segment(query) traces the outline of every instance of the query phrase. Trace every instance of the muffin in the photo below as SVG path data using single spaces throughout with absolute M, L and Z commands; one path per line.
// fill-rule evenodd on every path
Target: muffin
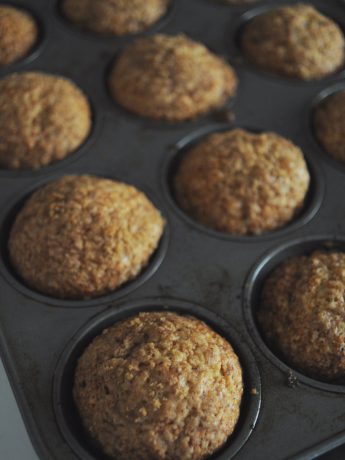
M 195 220 L 208 227 L 231 234 L 244 235 L 259 234 L 279 228 L 288 223 L 296 216 L 303 206 L 310 182 L 310 176 L 301 150 L 290 141 L 273 133 L 254 134 L 241 129 L 235 129 L 210 135 L 186 152 L 177 166 L 177 171 L 173 180 L 173 191 L 178 205 Z
M 70 0 L 63 0 L 62 5 L 62 12 L 69 20 L 81 27 L 93 32 L 100 34 L 106 34 L 120 36 L 128 34 L 137 33 L 145 30 L 159 20 L 167 11 L 170 1 L 168 0 Z
M 37 169 L 64 158 L 83 144 L 90 132 L 92 123 L 90 106 L 86 97 L 75 84 L 65 78 L 37 72 L 13 73 L 0 80 L 0 167 L 11 169 Z
M 36 23 L 31 15 L 22 10 L 10 6 L 0 5 L 0 67 L 1 67 L 11 64 L 27 55 L 36 42 L 38 37 L 38 29 Z
M 183 35 L 173 36 L 158 34 L 157 35 L 137 40 L 126 48 L 116 61 L 110 73 L 109 82 L 110 91 L 115 100 L 126 109 L 141 116 L 172 121 L 180 121 L 190 119 L 216 108 L 223 106 L 228 98 L 235 94 L 237 83 L 237 79 L 233 70 L 227 63 L 210 52 L 207 48 Z
M 27 285 L 38 291 L 54 297 L 70 299 L 87 299 L 107 294 L 137 276 L 148 263 L 160 240 L 165 225 L 162 217 L 145 195 L 132 186 L 111 180 L 89 176 L 65 176 L 40 188 L 32 194 L 18 214 L 10 231 L 8 246 L 10 262 L 17 273 Z
M 278 7 L 256 17 L 245 26 L 241 41 L 242 50 L 250 62 L 262 69 L 278 75 L 305 80 L 319 79 L 335 72 L 344 65 L 345 55 L 345 43 L 343 33 L 336 23 L 323 15 L 310 5 L 301 3 L 295 5 Z
M 117 323 L 95 338 L 82 355 L 76 367 L 74 383 L 74 399 L 85 429 L 92 438 L 109 458 L 119 460 L 174 460 L 178 459 L 193 460 L 204 459 L 223 446 L 233 431 L 238 420 L 243 389 L 242 373 L 239 361 L 230 344 L 198 319 L 169 312 L 151 312 L 140 314 Z
M 294 257 L 276 268 L 266 281 L 263 288 L 260 307 L 257 316 L 259 325 L 269 345 L 275 348 L 290 365 L 311 377 L 331 381 L 345 379 L 345 303 L 344 299 L 345 283 L 345 253 L 335 252 L 316 251 L 311 254 Z
M 335 94 L 330 96 L 315 109 L 314 116 L 314 132 L 319 142 L 329 155 L 340 161 L 345 162 L 345 91 L 340 91 Z

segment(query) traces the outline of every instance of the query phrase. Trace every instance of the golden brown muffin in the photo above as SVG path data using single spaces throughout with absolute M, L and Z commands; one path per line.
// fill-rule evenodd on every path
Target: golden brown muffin
M 263 289 L 260 308 L 257 315 L 259 324 L 266 339 L 271 346 L 276 348 L 293 367 L 310 376 L 326 380 L 345 379 L 345 303 L 344 299 L 345 285 L 345 254 L 337 252 L 329 253 L 321 251 L 316 251 L 309 255 L 294 257 L 276 268 L 266 281 Z
M 290 141 L 273 133 L 254 134 L 241 129 L 233 130 L 210 135 L 185 154 L 180 163 L 174 179 L 174 191 L 178 205 L 195 220 L 214 229 L 238 235 L 260 234 L 280 227 L 290 222 L 303 206 L 310 180 L 309 173 L 301 150 Z
M 38 29 L 36 23 L 30 14 L 24 11 L 10 6 L 0 5 L 0 67 L 10 64 L 26 56 L 36 42 L 38 37 Z
M 75 373 L 74 398 L 84 426 L 89 434 L 109 457 L 118 460 L 199 460 L 204 459 L 220 448 L 232 433 L 238 420 L 243 389 L 242 373 L 239 361 L 230 344 L 201 321 L 195 318 L 168 312 L 152 312 L 140 314 L 117 323 L 95 338 L 80 358 Z
M 158 34 L 147 38 L 139 39 L 127 47 L 116 61 L 110 74 L 109 83 L 110 89 L 114 99 L 126 109 L 139 115 L 156 119 L 165 119 L 171 121 L 180 121 L 190 119 L 216 108 L 223 106 L 228 98 L 234 95 L 237 85 L 237 79 L 232 68 L 221 59 L 212 54 L 207 48 L 183 35 L 173 36 Z
M 341 91 L 329 97 L 316 108 L 314 114 L 314 131 L 317 138 L 320 143 L 331 156 L 340 161 L 345 162 L 345 91 Z
M 102 178 L 89 176 L 65 176 L 35 191 L 19 212 L 10 233 L 8 246 L 11 264 L 21 278 L 31 287 L 43 293 L 60 298 L 81 299 L 97 297 L 111 292 L 138 275 L 147 264 L 158 244 L 164 228 L 164 220 L 146 196 L 135 188 L 126 184 Z
M 0 80 L 0 167 L 12 169 L 37 169 L 64 158 L 83 144 L 90 132 L 92 124 L 90 106 L 86 97 L 76 85 L 66 78 L 35 72 L 25 72 L 12 74 Z
M 140 32 L 148 28 L 160 19 L 167 11 L 170 1 L 171 0 L 72 0 L 63 0 L 62 5 L 62 10 L 64 14 L 69 20 L 86 29 L 101 34 L 109 34 L 118 36 Z
M 316 10 L 313 6 L 301 3 L 294 5 L 275 8 L 255 18 L 245 27 L 242 37 L 242 50 L 251 62 L 260 68 L 278 75 L 306 80 L 319 79 L 335 72 L 344 64 L 345 56 L 345 41 L 342 31 L 336 23 Z

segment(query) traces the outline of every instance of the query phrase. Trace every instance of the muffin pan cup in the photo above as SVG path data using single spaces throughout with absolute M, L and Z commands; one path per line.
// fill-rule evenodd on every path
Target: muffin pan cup
M 219 125 L 219 111 L 182 124 L 162 123 L 126 114 L 117 108 L 109 96 L 104 76 L 109 64 L 134 37 L 100 37 L 78 31 L 59 16 L 57 2 L 52 0 L 23 0 L 20 4 L 41 18 L 43 34 L 39 53 L 0 71 L 1 77 L 15 71 L 39 70 L 63 75 L 76 81 L 90 98 L 94 113 L 95 126 L 90 138 L 75 156 L 35 172 L 0 171 L 0 222 L 1 234 L 0 305 L 0 334 L 1 354 L 34 446 L 42 459 L 68 460 L 85 459 L 84 450 L 93 458 L 86 438 L 77 427 L 78 436 L 69 426 L 65 399 L 75 358 L 68 357 L 105 325 L 138 310 L 167 308 L 190 313 L 207 321 L 229 339 L 240 356 L 245 372 L 255 375 L 253 388 L 247 388 L 242 418 L 234 436 L 223 450 L 214 455 L 214 459 L 311 459 L 345 442 L 344 386 L 309 382 L 278 359 L 258 337 L 252 318 L 255 302 L 248 301 L 259 291 L 263 277 L 250 278 L 260 264 L 260 273 L 264 275 L 274 262 L 289 256 L 290 252 L 281 249 L 298 243 L 301 250 L 308 250 L 309 241 L 341 241 L 345 236 L 345 184 L 344 167 L 335 168 L 316 144 L 311 130 L 310 119 L 314 99 L 324 90 L 343 81 L 341 71 L 323 80 L 303 83 L 265 74 L 247 66 L 229 43 L 235 37 L 244 14 L 257 8 L 256 3 L 233 7 L 210 0 L 175 0 L 173 13 L 154 29 L 167 33 L 183 32 L 200 41 L 234 65 L 239 78 L 239 90 L 231 108 L 237 121 Z M 158 253 L 159 263 L 145 278 L 145 272 L 123 290 L 91 301 L 73 301 L 54 299 L 35 292 L 22 284 L 10 270 L 6 258 L 6 248 L 9 223 L 27 195 L 41 185 L 62 175 L 86 173 L 115 178 L 136 186 L 149 196 L 169 222 Z M 187 144 L 213 131 L 234 126 L 260 131 L 273 131 L 290 139 L 302 148 L 313 175 L 310 206 L 304 215 L 283 229 L 257 237 L 238 237 L 210 231 L 193 222 L 178 209 L 170 193 L 171 163 Z M 323 2 L 324 9 L 341 24 L 345 24 L 345 9 L 340 1 Z M 273 4 L 262 0 L 259 7 Z M 321 7 L 321 2 L 312 0 L 311 3 Z M 275 5 L 286 3 L 276 0 Z
M 231 343 L 242 364 L 244 385 L 244 393 L 242 401 L 240 417 L 235 430 L 228 442 L 220 450 L 215 457 L 220 460 L 224 460 L 233 457 L 240 449 L 250 435 L 255 426 L 259 412 L 261 401 L 261 385 L 259 372 L 253 355 L 241 336 L 223 320 L 212 312 L 197 305 L 177 299 L 163 298 L 154 298 L 135 301 L 107 310 L 94 318 L 81 329 L 72 339 L 64 351 L 58 363 L 54 376 L 53 396 L 55 413 L 60 429 L 78 456 L 86 460 L 96 460 L 103 455 L 90 443 L 87 450 L 85 447 L 85 435 L 75 409 L 72 392 L 74 374 L 77 361 L 87 345 L 106 328 L 111 326 L 116 322 L 145 311 L 173 311 L 182 315 L 192 315 L 202 320 L 224 337 Z

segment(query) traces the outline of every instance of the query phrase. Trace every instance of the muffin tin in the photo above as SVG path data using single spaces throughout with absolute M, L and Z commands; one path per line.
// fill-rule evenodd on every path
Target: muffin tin
M 0 77 L 15 71 L 39 70 L 66 76 L 76 82 L 87 94 L 93 107 L 94 128 L 88 140 L 78 151 L 60 162 L 37 171 L 0 171 L 1 235 L 0 282 L 0 328 L 1 354 L 33 443 L 42 459 L 102 459 L 90 446 L 73 407 L 71 381 L 76 360 L 84 346 L 108 324 L 139 311 L 168 309 L 194 315 L 204 320 L 229 340 L 240 357 L 245 377 L 245 394 L 240 422 L 233 436 L 214 459 L 311 459 L 345 442 L 344 385 L 319 382 L 301 375 L 282 362 L 263 342 L 256 325 L 254 312 L 263 279 L 275 265 L 290 255 L 309 251 L 317 246 L 345 248 L 345 205 L 341 198 L 345 191 L 344 168 L 329 159 L 314 139 L 310 121 L 313 104 L 330 88 L 343 82 L 344 74 L 340 72 L 320 81 L 300 82 L 269 75 L 248 65 L 238 49 L 238 36 L 245 21 L 262 8 L 283 4 L 281 0 L 235 7 L 212 0 L 174 0 L 167 16 L 147 32 L 186 33 L 233 63 L 239 77 L 239 89 L 236 97 L 226 108 L 193 121 L 175 124 L 147 120 L 128 113 L 114 104 L 107 91 L 106 77 L 110 64 L 123 47 L 136 37 L 100 37 L 79 30 L 62 18 L 56 0 L 21 0 L 7 3 L 29 9 L 40 20 L 41 40 L 31 56 L 0 71 Z M 33 291 L 19 280 L 8 262 L 6 246 L 8 231 L 14 216 L 29 193 L 41 185 L 65 174 L 84 173 L 115 178 L 134 185 L 145 192 L 167 219 L 167 227 L 159 248 L 147 268 L 137 279 L 110 295 L 88 301 L 66 301 L 52 298 Z M 189 145 L 211 132 L 233 127 L 242 127 L 257 131 L 272 130 L 290 139 L 302 148 L 312 174 L 312 185 L 306 205 L 296 221 L 282 229 L 261 236 L 237 237 L 209 230 L 194 222 L 178 208 L 171 193 L 171 176 L 178 160 Z M 308 2 L 335 19 L 345 30 L 345 9 L 341 1 L 315 1 Z

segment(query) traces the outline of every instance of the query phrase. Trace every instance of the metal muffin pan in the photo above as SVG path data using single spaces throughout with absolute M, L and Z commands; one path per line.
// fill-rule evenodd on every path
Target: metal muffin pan
M 345 238 L 345 203 L 340 198 L 345 192 L 344 168 L 331 163 L 314 139 L 310 118 L 315 101 L 322 92 L 344 81 L 342 71 L 323 80 L 306 83 L 268 75 L 248 65 L 241 55 L 236 42 L 241 25 L 256 9 L 285 3 L 280 0 L 234 7 L 211 0 L 175 0 L 172 9 L 165 18 L 147 32 L 184 33 L 201 42 L 233 64 L 239 77 L 238 95 L 226 108 L 189 122 L 174 124 L 147 120 L 128 113 L 114 104 L 107 91 L 106 76 L 110 64 L 124 46 L 137 36 L 123 38 L 101 37 L 81 31 L 62 18 L 56 0 L 23 0 L 9 3 L 32 10 L 42 23 L 41 42 L 31 56 L 0 71 L 0 78 L 14 71 L 39 70 L 66 76 L 76 82 L 87 94 L 93 107 L 94 129 L 86 143 L 74 154 L 58 163 L 34 172 L 0 171 L 0 200 L 1 252 L 0 275 L 0 332 L 1 354 L 34 446 L 42 459 L 72 460 L 101 458 L 94 452 L 82 430 L 71 397 L 71 381 L 75 362 L 84 345 L 105 326 L 136 311 L 168 309 L 200 317 L 229 339 L 240 356 L 245 375 L 245 394 L 241 419 L 233 436 L 214 459 L 312 459 L 345 442 L 344 386 L 312 381 L 291 369 L 264 344 L 255 324 L 255 300 L 264 276 L 276 263 L 295 252 L 288 249 L 298 242 L 299 250 L 310 250 L 310 242 L 341 241 Z M 11 220 L 27 195 L 41 185 L 62 175 L 84 173 L 113 177 L 134 185 L 146 192 L 167 219 L 167 229 L 161 245 L 147 269 L 137 279 L 113 294 L 90 301 L 69 301 L 54 299 L 35 292 L 23 284 L 11 270 L 6 255 L 7 236 Z M 171 194 L 171 176 L 174 162 L 189 145 L 210 132 L 232 126 L 247 127 L 255 131 L 271 130 L 289 138 L 302 148 L 313 177 L 309 200 L 297 220 L 284 228 L 258 237 L 235 237 L 212 231 L 197 224 L 179 210 Z M 345 30 L 345 9 L 340 1 L 316 1 L 309 1 L 333 17 Z M 235 118 L 235 122 L 219 122 Z

